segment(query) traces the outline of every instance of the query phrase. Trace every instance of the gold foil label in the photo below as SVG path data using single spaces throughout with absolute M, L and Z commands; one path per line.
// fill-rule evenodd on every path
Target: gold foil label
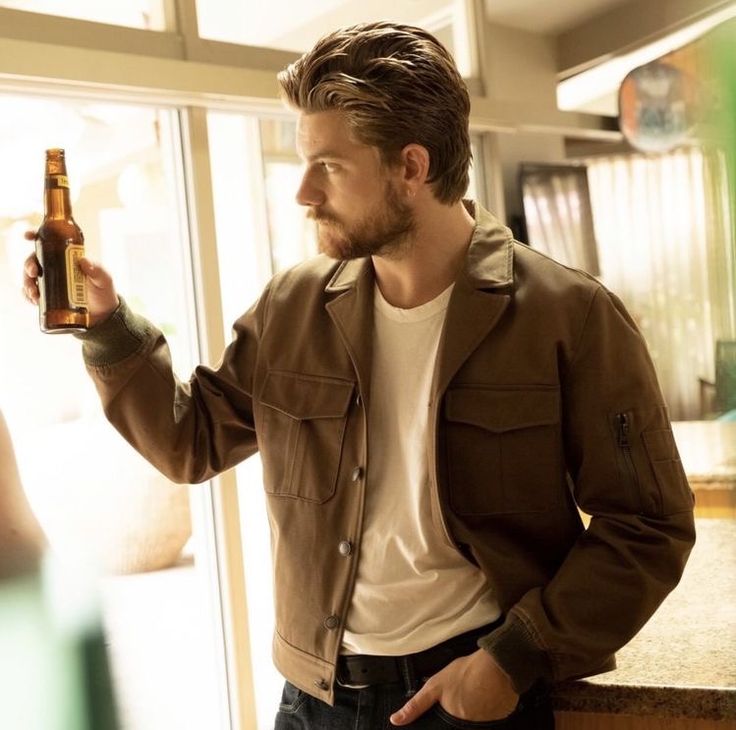
M 68 298 L 71 305 L 77 307 L 87 307 L 87 299 L 86 282 L 85 277 L 79 266 L 79 259 L 84 256 L 84 246 L 76 244 L 72 244 L 67 246 L 65 253 L 66 259 L 67 284 Z
M 60 188 L 64 188 L 69 189 L 69 184 L 67 175 L 51 175 L 46 177 L 46 187 L 52 189 Z

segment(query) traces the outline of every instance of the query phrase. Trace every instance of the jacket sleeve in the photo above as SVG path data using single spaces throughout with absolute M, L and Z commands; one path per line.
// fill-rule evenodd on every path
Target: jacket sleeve
M 188 382 L 181 382 L 173 372 L 169 348 L 164 336 L 153 324 L 131 311 L 123 299 L 111 317 L 79 336 L 83 341 L 83 354 L 87 369 L 95 384 L 107 418 L 131 445 L 168 478 L 178 483 L 195 483 L 203 481 L 237 464 L 257 451 L 252 394 L 259 339 L 268 293 L 268 288 L 259 301 L 235 323 L 233 339 L 216 367 L 197 366 Z
M 643 338 L 620 301 L 601 286 L 593 296 L 578 344 L 567 366 L 562 382 L 563 436 L 567 469 L 577 506 L 591 517 L 588 528 L 581 534 L 549 584 L 530 590 L 509 612 L 504 626 L 478 642 L 495 656 L 520 692 L 539 679 L 554 681 L 587 675 L 613 668 L 611 655 L 630 640 L 642 627 L 679 580 L 695 538 L 692 496 L 678 454 L 664 402 Z

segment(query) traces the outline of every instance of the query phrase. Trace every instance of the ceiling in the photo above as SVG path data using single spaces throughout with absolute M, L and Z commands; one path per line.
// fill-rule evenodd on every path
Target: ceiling
M 617 5 L 624 5 L 628 0 L 485 0 L 485 14 L 491 22 L 532 32 L 548 35 L 556 35 L 577 26 Z

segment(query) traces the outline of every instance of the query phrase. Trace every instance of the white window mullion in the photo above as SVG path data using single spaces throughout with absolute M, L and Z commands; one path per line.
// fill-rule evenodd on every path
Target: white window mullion
M 243 565 L 238 502 L 235 474 L 231 469 L 212 481 L 211 486 L 204 495 L 200 517 L 206 521 L 213 549 L 208 551 L 219 579 L 222 638 L 224 648 L 227 700 L 232 730 L 250 730 L 256 726 L 247 604 Z M 215 224 L 208 145 L 206 110 L 192 107 L 182 110 L 182 137 L 184 149 L 185 178 L 187 182 L 190 235 L 192 243 L 194 281 L 201 360 L 215 364 L 225 346 L 217 247 L 215 243 Z

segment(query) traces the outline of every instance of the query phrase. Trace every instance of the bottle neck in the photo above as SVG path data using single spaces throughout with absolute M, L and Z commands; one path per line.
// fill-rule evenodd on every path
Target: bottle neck
M 47 173 L 45 179 L 44 212 L 46 218 L 61 219 L 68 220 L 72 218 L 72 209 L 67 177 L 65 174 Z

